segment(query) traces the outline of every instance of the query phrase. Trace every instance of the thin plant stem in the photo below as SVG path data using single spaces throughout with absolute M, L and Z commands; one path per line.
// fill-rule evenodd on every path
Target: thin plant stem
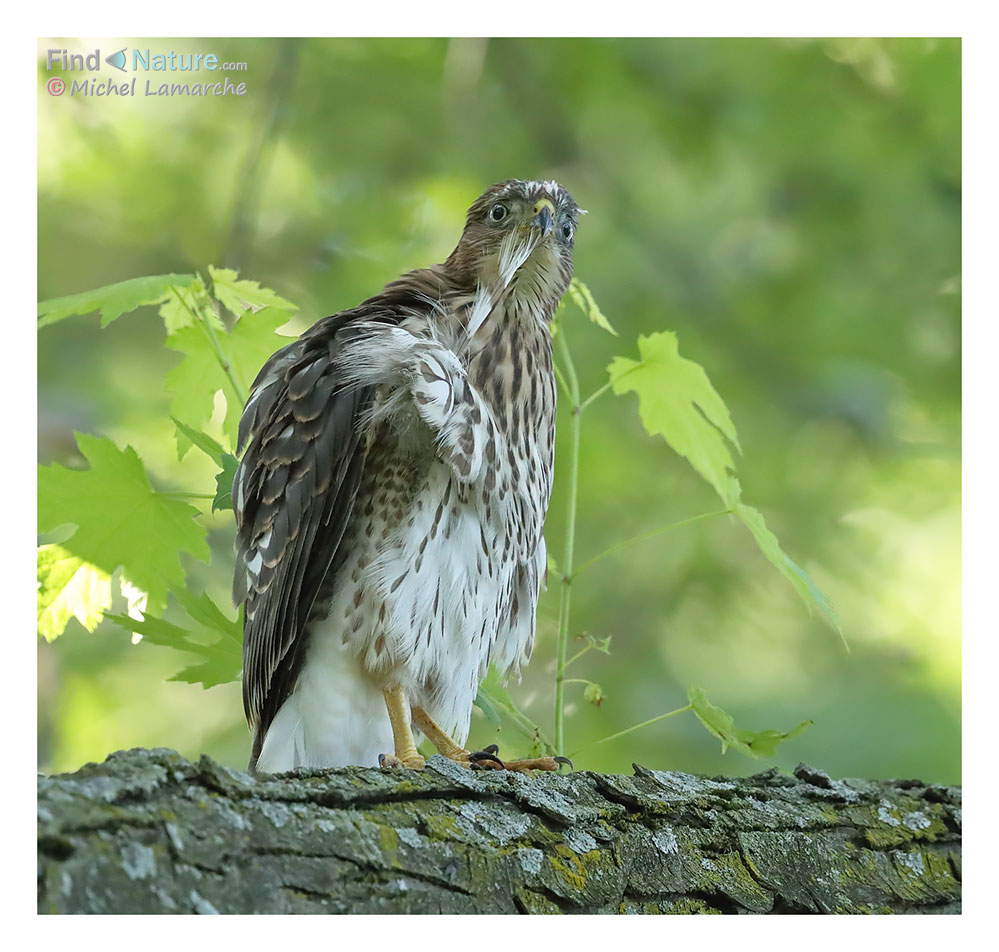
M 612 378 L 583 400 L 579 404 L 580 411 L 584 410 L 613 386 L 625 377 L 644 366 L 644 360 L 638 362 L 626 371 Z
M 515 723 L 525 735 L 536 738 L 546 751 L 554 751 L 554 747 L 539 726 L 528 717 L 511 704 L 505 703 L 480 685 L 479 691 L 493 706 L 503 711 L 507 717 Z
M 570 666 L 581 657 L 592 650 L 596 650 L 593 645 L 588 644 L 565 662 L 565 669 Z
M 658 528 L 646 533 L 622 541 L 610 547 L 581 565 L 569 576 L 570 580 L 575 578 L 583 571 L 604 558 L 632 545 L 668 531 L 692 524 L 699 521 L 731 513 L 732 509 L 725 509 L 702 514 Z
M 564 752 L 564 677 L 566 662 L 571 603 L 571 581 L 573 573 L 573 565 L 578 487 L 581 422 L 579 382 L 568 345 L 564 326 L 558 336 L 561 361 L 565 367 L 566 387 L 571 404 L 571 446 L 569 460 L 569 489 L 567 502 L 564 550 L 561 564 L 563 579 L 561 587 L 558 625 L 555 703 L 555 746 L 558 753 Z
M 558 382 L 563 392 L 567 398 L 571 400 L 570 392 L 564 376 L 560 368 L 557 363 L 553 361 L 553 368 Z
M 230 364 L 223 351 L 210 321 L 206 319 L 200 312 L 195 312 L 187 303 L 174 286 L 171 289 L 181 304 L 191 316 L 197 326 L 201 327 L 207 338 L 215 356 L 221 368 L 228 378 L 238 400 L 241 406 L 246 403 L 246 391 L 240 382 L 236 380 Z
M 212 499 L 216 498 L 214 494 L 208 493 L 196 493 L 181 491 L 160 491 L 158 495 L 194 499 Z
M 608 390 L 609 390 L 615 381 L 610 380 L 591 394 L 580 404 L 580 411 L 584 410 L 592 403 Z
M 210 321 L 203 319 L 202 326 L 207 334 L 209 340 L 216 357 L 232 386 L 241 408 L 245 405 L 247 397 L 245 390 L 241 383 L 237 381 L 230 364 L 223 352 Z
M 680 714 L 684 713 L 693 709 L 693 705 L 689 704 L 681 708 L 671 711 L 625 729 L 616 733 L 600 739 L 584 746 L 571 753 L 570 757 L 575 757 L 581 752 L 592 747 L 618 739 L 633 732 L 658 722 Z

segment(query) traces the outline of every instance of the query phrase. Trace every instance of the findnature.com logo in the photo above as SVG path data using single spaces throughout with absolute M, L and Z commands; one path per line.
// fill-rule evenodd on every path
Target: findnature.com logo
M 172 50 L 162 53 L 144 49 L 126 47 L 102 57 L 100 48 L 88 53 L 71 53 L 66 49 L 47 49 L 46 54 L 46 71 L 72 74 L 66 77 L 57 74 L 48 80 L 46 88 L 50 95 L 60 96 L 68 92 L 70 96 L 107 97 L 118 96 L 171 97 L 244 96 L 247 91 L 247 82 L 234 82 L 226 75 L 212 77 L 213 74 L 245 71 L 249 65 L 244 62 L 221 62 L 216 53 L 188 53 Z M 167 77 L 145 78 L 142 73 L 184 73 L 207 74 L 191 82 L 162 82 Z M 78 78 L 73 73 L 93 74 L 101 72 L 105 66 L 121 73 L 134 73 L 131 79 L 85 75 Z

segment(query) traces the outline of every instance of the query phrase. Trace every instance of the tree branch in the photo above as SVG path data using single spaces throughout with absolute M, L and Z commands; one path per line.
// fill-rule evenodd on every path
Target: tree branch
M 633 777 L 584 773 L 530 776 L 494 771 L 471 772 L 436 756 L 422 773 L 353 768 L 258 778 L 220 766 L 206 757 L 196 764 L 163 749 L 117 752 L 102 764 L 38 781 L 38 911 L 54 913 L 647 913 L 960 912 L 961 790 L 911 781 L 838 781 L 802 764 L 791 778 L 774 770 L 745 779 L 713 779 L 637 767 Z

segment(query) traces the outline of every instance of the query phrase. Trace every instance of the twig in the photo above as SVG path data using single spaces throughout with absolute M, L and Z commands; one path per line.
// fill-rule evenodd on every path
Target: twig
M 604 558 L 632 545 L 673 529 L 689 525 L 699 521 L 731 513 L 732 509 L 725 509 L 702 514 L 674 523 L 663 526 L 646 533 L 619 542 L 600 553 L 581 565 L 571 574 L 570 579 L 574 579 L 584 570 Z
M 571 404 L 571 445 L 569 461 L 569 489 L 566 516 L 566 527 L 563 558 L 560 566 L 563 576 L 560 594 L 559 619 L 558 623 L 555 712 L 555 747 L 560 754 L 564 751 L 564 677 L 566 662 L 571 601 L 571 586 L 578 490 L 580 444 L 581 436 L 581 415 L 579 403 L 579 382 L 568 346 L 566 330 L 563 326 L 558 337 L 561 358 L 564 364 L 566 373 L 566 387 Z
M 238 400 L 241 406 L 246 403 L 246 391 L 240 382 L 236 380 L 230 364 L 221 347 L 211 323 L 200 311 L 196 311 L 191 308 L 176 288 L 171 286 L 171 290 L 185 309 L 191 316 L 196 326 L 200 327 L 205 334 L 216 358 L 221 368 L 228 378 Z
M 581 752 L 594 746 L 618 739 L 633 732 L 658 722 L 688 711 L 693 710 L 693 705 L 689 704 L 681 708 L 671 711 L 625 729 L 616 733 L 587 744 L 573 752 L 568 756 L 575 757 Z

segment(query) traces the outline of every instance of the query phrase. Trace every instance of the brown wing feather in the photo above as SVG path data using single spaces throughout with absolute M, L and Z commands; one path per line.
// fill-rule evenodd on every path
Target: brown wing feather
M 336 361 L 348 341 L 357 339 L 351 324 L 358 321 L 396 323 L 405 316 L 432 306 L 443 294 L 441 275 L 435 269 L 410 273 L 356 308 L 321 320 L 294 343 L 273 354 L 257 376 L 240 422 L 238 448 L 248 445 L 234 479 L 233 498 L 238 530 L 233 595 L 235 605 L 245 602 L 243 654 L 243 708 L 254 735 L 250 767 L 256 762 L 266 731 L 295 684 L 306 654 L 305 623 L 327 574 L 336 572 L 340 542 L 349 519 L 365 462 L 367 412 L 374 397 L 373 388 L 345 388 L 337 378 Z
M 337 381 L 335 359 L 340 347 L 337 334 L 355 314 L 345 313 L 319 323 L 298 341 L 276 353 L 260 372 L 240 423 L 239 443 L 250 442 L 236 472 L 233 495 L 238 527 L 233 599 L 237 605 L 245 601 L 243 695 L 245 715 L 254 732 L 252 768 L 269 725 L 292 689 L 304 658 L 305 639 L 301 635 L 314 599 L 335 557 L 352 507 L 364 461 L 363 411 L 374 397 L 370 389 L 344 389 Z

